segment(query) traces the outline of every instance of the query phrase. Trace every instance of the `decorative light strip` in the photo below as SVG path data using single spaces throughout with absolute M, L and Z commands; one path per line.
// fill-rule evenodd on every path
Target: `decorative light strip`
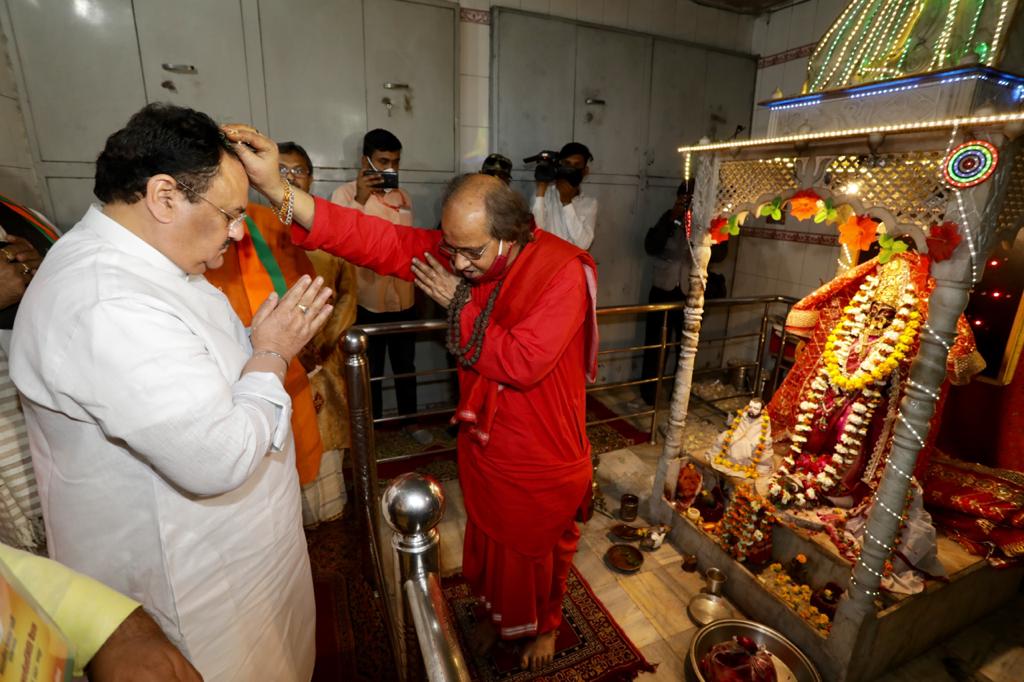
M 847 16 L 853 9 L 857 2 L 851 2 L 846 7 L 839 17 L 832 25 L 821 40 L 815 50 L 812 54 L 809 61 L 812 62 L 815 60 L 819 53 L 829 41 L 833 34 L 840 26 L 844 26 L 847 21 Z M 834 51 L 835 43 L 832 48 Z
M 942 67 L 947 57 L 946 53 L 950 40 L 958 9 L 958 0 L 950 0 L 946 13 L 945 21 L 939 41 L 933 57 L 930 70 L 934 70 Z
M 888 8 L 890 10 L 887 16 L 887 20 L 884 28 L 878 35 L 878 40 L 875 41 L 867 55 L 861 67 L 862 72 L 868 69 L 867 65 L 873 63 L 890 44 L 894 38 L 894 31 L 899 29 L 895 21 L 897 17 L 901 15 L 901 11 L 905 12 L 907 3 L 890 2 Z
M 804 100 L 788 104 L 773 106 L 769 104 L 768 107 L 770 111 L 776 111 L 802 108 L 819 104 L 824 100 L 824 96 L 820 95 L 814 97 L 808 98 Z
M 844 42 L 841 50 L 833 63 L 831 68 L 822 81 L 820 77 L 818 82 L 827 83 L 830 81 L 842 64 L 848 48 L 852 42 L 849 38 L 858 34 L 862 24 L 869 15 L 873 15 L 873 12 L 865 11 L 861 12 L 855 25 L 851 33 Z M 825 63 L 829 62 L 828 56 Z
M 688 181 L 691 176 L 691 167 L 692 155 L 688 153 L 685 154 L 684 167 L 684 181 Z
M 1024 120 L 1024 111 L 994 115 L 953 118 L 929 121 L 892 124 L 809 133 L 795 134 L 775 137 L 710 143 L 679 147 L 677 151 L 681 153 L 703 152 L 809 141 L 828 140 L 878 133 L 896 133 L 919 132 L 963 125 L 970 126 L 998 124 Z
M 950 75 L 937 80 L 931 80 L 921 75 L 901 80 L 906 84 L 883 87 L 879 85 L 863 86 L 848 89 L 845 96 L 826 98 L 824 94 L 807 95 L 785 99 L 778 103 L 770 103 L 763 104 L 771 111 L 776 111 L 800 108 L 835 100 L 857 99 L 879 95 L 912 90 L 928 85 L 945 85 L 957 82 L 978 80 L 996 84 L 1003 87 L 1014 86 L 1014 100 L 1019 101 L 1024 95 L 1024 83 L 1018 78 L 1011 79 L 1002 75 L 997 76 L 987 73 L 968 73 L 964 75 L 953 75 L 964 72 L 960 69 L 952 71 Z
M 926 321 L 924 327 L 925 331 L 929 333 L 939 344 L 943 346 L 948 354 L 951 349 L 951 345 L 947 342 L 936 332 L 930 326 Z
M 913 387 L 923 392 L 937 402 L 938 402 L 940 398 L 939 394 L 932 390 L 920 384 L 912 379 L 908 379 L 908 383 Z
M 977 0 L 978 4 L 968 33 L 965 39 L 965 48 L 961 57 L 970 52 L 973 41 L 976 34 L 978 24 L 984 8 L 986 0 Z
M 996 28 L 993 34 L 992 45 L 987 57 L 986 64 L 990 66 L 994 63 L 997 57 L 1000 37 L 1002 33 L 1009 5 L 1009 0 L 1002 0 L 999 11 L 999 15 Z
M 961 217 L 961 230 L 966 238 L 969 251 L 972 274 L 972 285 L 978 282 L 979 278 L 977 268 L 977 251 L 974 244 L 969 223 L 960 190 L 956 188 L 953 189 L 957 201 L 958 207 Z
M 842 82 L 849 83 L 852 76 L 863 63 L 862 61 L 866 51 L 879 39 L 873 40 L 866 38 L 859 41 L 859 45 L 854 54 L 852 52 L 848 59 L 846 68 L 842 78 Z M 868 19 L 868 26 L 875 25 L 881 22 L 880 17 L 876 23 L 876 17 L 879 17 L 880 11 L 884 11 L 890 3 L 889 0 L 882 0 L 879 4 L 873 8 Z

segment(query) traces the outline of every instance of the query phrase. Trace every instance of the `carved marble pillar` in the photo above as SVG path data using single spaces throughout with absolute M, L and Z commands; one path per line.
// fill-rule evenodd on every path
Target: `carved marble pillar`
M 690 241 L 693 257 L 690 271 L 687 303 L 684 313 L 684 323 L 671 400 L 669 418 L 650 503 L 649 516 L 660 523 L 667 523 L 672 512 L 660 502 L 664 491 L 666 471 L 670 460 L 679 456 L 682 450 L 682 435 L 688 412 L 695 358 L 697 353 L 703 311 L 704 295 L 711 241 L 708 230 L 713 211 L 718 182 L 718 164 L 716 155 L 703 154 L 696 161 L 696 186 L 693 201 L 692 232 Z
M 1005 145 L 1001 152 L 1004 160 L 988 183 L 954 196 L 948 204 L 946 215 L 959 223 L 963 242 L 948 261 L 932 263 L 931 273 L 937 282 L 930 298 L 927 324 L 921 329 L 921 348 L 911 367 L 908 388 L 899 407 L 904 418 L 899 419 L 894 432 L 894 443 L 876 495 L 876 502 L 869 513 L 861 556 L 852 573 L 848 598 L 839 606 L 833 634 L 858 627 L 863 618 L 872 612 L 886 561 L 899 531 L 900 520 L 918 456 L 928 436 L 939 393 L 946 376 L 947 357 L 956 335 L 956 325 L 968 302 L 970 290 L 983 273 L 986 255 L 994 235 L 996 219 L 1001 208 L 1017 145 Z M 973 257 L 968 240 L 975 246 Z

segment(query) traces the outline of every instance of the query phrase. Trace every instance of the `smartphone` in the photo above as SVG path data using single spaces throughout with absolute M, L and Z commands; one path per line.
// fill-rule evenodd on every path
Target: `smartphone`
M 367 170 L 363 172 L 365 176 L 378 177 L 382 178 L 382 182 L 374 187 L 377 189 L 393 189 L 399 187 L 398 172 L 393 170 L 373 171 L 375 170 Z

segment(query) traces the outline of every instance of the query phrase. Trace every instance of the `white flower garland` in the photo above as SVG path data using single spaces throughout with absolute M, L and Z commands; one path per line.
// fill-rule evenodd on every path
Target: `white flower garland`
M 908 283 L 901 294 L 899 306 L 892 321 L 853 372 L 849 371 L 850 355 L 861 341 L 867 326 L 869 309 L 878 289 L 879 276 L 867 276 L 845 310 L 844 315 L 828 337 L 818 372 L 807 388 L 799 404 L 790 450 L 769 486 L 769 496 L 785 505 L 803 506 L 815 503 L 819 494 L 826 494 L 836 486 L 839 474 L 835 465 L 849 470 L 861 453 L 868 427 L 883 397 L 880 391 L 905 357 L 917 334 L 920 314 L 916 310 L 918 301 L 913 285 Z M 818 409 L 822 407 L 831 389 L 836 399 L 849 392 L 859 391 L 829 460 L 821 472 L 795 471 L 796 460 L 802 455 Z M 786 490 L 780 481 L 783 477 L 796 482 L 801 489 L 794 494 Z M 821 415 L 821 429 L 827 427 L 827 415 Z

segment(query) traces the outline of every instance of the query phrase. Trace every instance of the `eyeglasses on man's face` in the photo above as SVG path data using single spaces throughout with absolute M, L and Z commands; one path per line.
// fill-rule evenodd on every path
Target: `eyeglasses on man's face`
M 216 209 L 228 219 L 227 228 L 229 233 L 243 224 L 248 215 L 243 211 L 241 214 L 235 215 L 215 204 L 209 200 L 196 190 L 180 180 L 176 180 L 179 187 L 212 206 Z
M 283 164 L 279 166 L 279 172 L 282 177 L 287 179 L 289 176 L 293 178 L 298 179 L 309 177 L 312 174 L 310 170 L 302 166 L 294 167 L 289 167 Z
M 490 241 L 482 246 L 476 248 L 464 247 L 455 247 L 442 240 L 439 246 L 439 251 L 450 259 L 454 259 L 456 255 L 461 255 L 471 261 L 477 261 L 481 259 L 490 245 Z

